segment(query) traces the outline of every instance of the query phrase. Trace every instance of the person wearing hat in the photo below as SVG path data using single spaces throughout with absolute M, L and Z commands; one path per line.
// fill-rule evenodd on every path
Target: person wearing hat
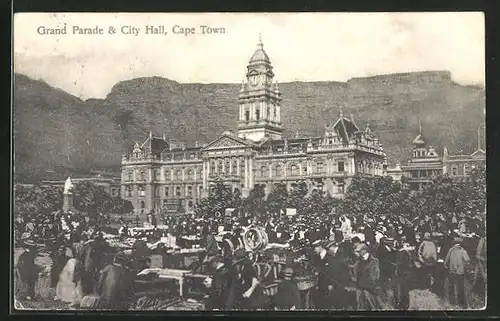
M 18 259 L 16 268 L 18 291 L 17 295 L 19 299 L 24 299 L 31 300 L 35 295 L 35 285 L 37 281 L 38 275 L 40 268 L 39 266 L 35 264 L 35 260 L 37 253 L 36 248 L 36 244 L 30 240 L 25 240 L 24 245 L 25 251 L 20 255 Z
M 129 306 L 133 293 L 133 286 L 134 274 L 126 267 L 128 260 L 127 256 L 123 252 L 119 252 L 113 257 L 113 262 L 101 270 L 96 289 L 96 293 L 99 297 L 97 309 L 116 310 L 127 310 Z
M 275 310 L 296 310 L 302 308 L 300 293 L 297 284 L 293 279 L 294 272 L 291 266 L 286 266 L 283 272 L 284 279 L 278 286 L 277 293 L 272 297 Z
M 328 270 L 330 271 L 329 275 L 332 284 L 330 292 L 331 303 L 333 308 L 339 310 L 346 310 L 349 306 L 349 294 L 345 288 L 354 286 L 347 262 L 340 251 L 339 246 L 340 240 L 334 240 L 327 243 L 325 247 L 329 255 L 329 266 Z
M 396 310 L 408 310 L 409 306 L 409 293 L 412 283 L 412 278 L 414 267 L 412 255 L 413 250 L 410 246 L 410 244 L 406 238 L 402 237 L 400 245 L 397 251 L 397 255 L 395 268 L 394 275 L 393 290 Z
M 453 248 L 450 248 L 444 261 L 444 266 L 448 271 L 448 276 L 450 287 L 450 291 L 449 296 L 451 304 L 457 305 L 463 308 L 467 308 L 468 306 L 465 284 L 465 276 L 470 267 L 470 259 L 468 253 L 462 246 L 463 238 L 455 235 Z
M 229 272 L 229 293 L 226 308 L 230 310 L 251 309 L 249 310 L 258 309 L 263 305 L 264 295 L 262 290 L 259 286 L 259 282 L 255 271 L 252 264 L 245 253 L 242 249 L 236 249 L 233 262 Z
M 424 284 L 429 285 L 425 287 L 429 289 L 432 284 L 432 279 L 434 275 L 435 266 L 437 261 L 437 250 L 435 245 L 431 238 L 430 232 L 425 232 L 423 238 L 423 242 L 419 246 L 417 252 L 417 258 L 423 269 L 421 274 L 425 276 L 425 280 L 423 280 Z
M 375 256 L 378 258 L 380 267 L 380 277 L 382 281 L 390 281 L 393 275 L 395 263 L 396 263 L 397 252 L 394 248 L 394 239 L 391 237 L 383 237 L 376 251 Z
M 205 310 L 222 310 L 226 309 L 229 293 L 229 271 L 228 267 L 224 263 L 224 258 L 219 255 L 211 257 L 209 262 L 211 271 L 210 276 L 204 281 L 204 285 L 209 289 L 208 294 L 206 298 L 205 305 Z
M 378 291 L 380 274 L 379 263 L 378 259 L 374 257 L 369 253 L 367 245 L 363 243 L 356 245 L 355 252 L 359 259 L 356 269 L 356 282 L 357 310 L 377 310 L 381 308 L 378 298 Z
M 327 250 L 328 241 L 316 240 L 312 244 L 315 254 L 317 255 L 314 265 L 317 272 L 317 284 L 316 289 L 313 293 L 313 300 L 314 306 L 318 309 L 330 309 L 333 307 L 331 293 L 334 287 L 334 272 L 331 268 L 332 257 Z

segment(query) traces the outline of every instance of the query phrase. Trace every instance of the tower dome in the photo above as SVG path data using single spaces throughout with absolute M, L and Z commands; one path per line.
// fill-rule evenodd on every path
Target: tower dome
M 263 48 L 263 45 L 260 34 L 259 36 L 259 41 L 257 45 L 257 49 L 256 50 L 252 56 L 249 62 L 251 64 L 264 62 L 269 64 L 271 63 L 269 58 Z

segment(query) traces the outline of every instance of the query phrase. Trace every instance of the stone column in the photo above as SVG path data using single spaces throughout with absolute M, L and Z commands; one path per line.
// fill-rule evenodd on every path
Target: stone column
M 136 179 L 137 173 L 136 175 L 137 170 L 135 169 L 134 168 L 132 172 L 133 174 L 133 178 L 132 178 L 134 183 L 135 181 L 136 183 L 137 177 Z
M 298 163 L 299 172 L 299 176 L 303 176 L 302 168 L 302 164 L 300 163 Z
M 232 165 L 233 163 L 233 158 L 229 158 L 229 174 L 232 175 L 233 171 Z
M 278 122 L 280 122 L 280 106 L 278 105 L 276 105 L 276 117 L 277 115 L 276 120 Z
M 247 188 L 248 188 L 249 184 L 248 183 L 248 158 L 246 155 L 244 160 L 245 162 L 244 180 L 244 187 Z
M 271 162 L 268 166 L 268 173 L 269 171 L 268 175 L 271 180 L 272 176 L 272 166 Z
M 203 189 L 206 189 L 206 183 L 207 179 L 206 175 L 207 171 L 207 160 L 204 160 L 203 163 L 202 176 L 202 180 L 203 184 L 202 182 Z
M 249 189 L 253 188 L 254 180 L 254 176 L 253 178 L 254 173 L 253 168 L 253 158 L 249 157 L 249 168 L 248 172 L 249 180 Z
M 185 168 L 182 168 L 182 173 L 181 171 L 182 175 L 182 181 L 186 180 L 185 179 Z

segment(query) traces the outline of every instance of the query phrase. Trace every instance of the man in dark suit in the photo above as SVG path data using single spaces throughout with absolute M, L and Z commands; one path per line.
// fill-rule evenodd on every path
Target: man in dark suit
M 318 278 L 316 290 L 313 294 L 313 300 L 314 304 L 317 309 L 339 309 L 344 308 L 347 304 L 345 298 L 347 298 L 345 289 L 350 279 L 349 273 L 347 267 L 340 257 L 329 254 L 327 248 L 334 245 L 332 243 L 318 240 L 313 243 L 314 250 L 317 255 L 317 259 L 315 262 Z
M 334 309 L 343 310 L 347 309 L 349 306 L 349 294 L 346 288 L 354 286 L 349 270 L 349 267 L 341 254 L 339 248 L 341 241 L 337 240 L 328 243 L 326 246 L 328 253 L 327 257 L 329 265 L 327 274 L 331 281 L 332 288 L 330 292 L 331 304 Z
M 380 276 L 379 261 L 368 252 L 368 248 L 366 244 L 363 243 L 356 245 L 355 252 L 359 259 L 356 269 L 357 291 L 358 310 L 377 310 L 382 309 L 378 299 L 378 285 Z
M 224 264 L 224 260 L 222 256 L 216 256 L 210 258 L 211 271 L 213 271 L 210 276 L 209 280 L 205 280 L 204 284 L 209 290 L 207 299 L 205 305 L 206 310 L 221 310 L 225 309 L 229 294 L 229 289 L 228 285 L 229 279 L 229 271 L 228 267 Z

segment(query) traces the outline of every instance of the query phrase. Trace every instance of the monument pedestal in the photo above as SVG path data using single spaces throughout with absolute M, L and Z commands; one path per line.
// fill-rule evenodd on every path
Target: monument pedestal
M 74 210 L 73 199 L 73 194 L 69 194 L 63 194 L 63 212 L 66 213 Z

